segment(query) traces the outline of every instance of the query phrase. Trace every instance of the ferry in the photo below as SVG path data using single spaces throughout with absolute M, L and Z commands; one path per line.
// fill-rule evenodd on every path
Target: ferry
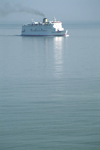
M 28 24 L 26 24 L 22 25 L 22 29 L 21 34 L 23 36 L 66 36 L 68 31 L 63 28 L 62 26 L 62 22 L 61 21 L 57 21 L 54 17 L 53 21 L 47 21 L 47 18 L 43 18 L 43 22 L 36 22 L 32 20 L 32 23 Z

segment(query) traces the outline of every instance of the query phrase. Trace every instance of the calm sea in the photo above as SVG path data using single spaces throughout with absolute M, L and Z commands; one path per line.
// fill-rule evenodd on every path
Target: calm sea
M 50 36 L 46 37 L 24 37 L 20 36 L 21 30 L 21 24 L 0 24 L 0 150 L 100 150 L 100 24 L 93 23 L 89 24 L 87 23 L 73 24 L 69 24 L 64 24 L 64 26 L 69 32 L 69 37 L 54 37 Z

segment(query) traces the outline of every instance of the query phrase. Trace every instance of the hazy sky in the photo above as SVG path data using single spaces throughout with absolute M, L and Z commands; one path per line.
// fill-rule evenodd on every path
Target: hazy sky
M 29 10 L 36 9 L 34 10 L 38 13 L 44 14 L 50 21 L 55 16 L 58 20 L 65 21 L 69 22 L 69 21 L 73 22 L 73 21 L 77 22 L 78 21 L 100 21 L 100 0 L 0 0 L 0 23 L 4 22 L 5 21 L 19 21 L 23 23 L 25 21 L 29 22 L 32 18 L 36 21 L 42 21 L 43 16 L 35 15 L 30 13 L 26 13 L 25 11 L 31 9 Z M 18 6 L 20 5 L 20 8 L 24 10 L 24 12 L 23 13 L 20 9 L 20 12 L 18 12 L 19 10 Z M 5 14 L 5 10 L 8 15 L 3 15 L 4 12 Z M 12 11 L 9 13 L 8 13 L 10 10 L 11 7 Z M 14 13 L 14 8 L 17 11 L 15 12 Z M 8 5 L 5 5 L 6 4 Z

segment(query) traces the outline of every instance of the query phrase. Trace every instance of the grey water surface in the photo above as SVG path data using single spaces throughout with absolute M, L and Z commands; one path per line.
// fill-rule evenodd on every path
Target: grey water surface
M 100 24 L 65 24 L 64 26 L 69 32 L 69 37 L 56 37 L 51 36 L 39 37 L 29 37 L 20 36 L 21 30 L 21 25 L 9 24 L 0 24 L 0 150 L 100 150 Z

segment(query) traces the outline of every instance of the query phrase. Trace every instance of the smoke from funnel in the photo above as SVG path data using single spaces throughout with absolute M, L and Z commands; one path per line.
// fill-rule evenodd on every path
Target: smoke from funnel
M 10 14 L 15 13 L 23 13 L 21 12 L 29 13 L 35 15 L 43 16 L 44 18 L 44 14 L 41 12 L 32 8 L 28 7 L 21 6 L 20 4 L 12 5 L 10 3 L 6 3 L 2 6 L 0 6 L 0 16 L 3 17 L 4 17 Z

